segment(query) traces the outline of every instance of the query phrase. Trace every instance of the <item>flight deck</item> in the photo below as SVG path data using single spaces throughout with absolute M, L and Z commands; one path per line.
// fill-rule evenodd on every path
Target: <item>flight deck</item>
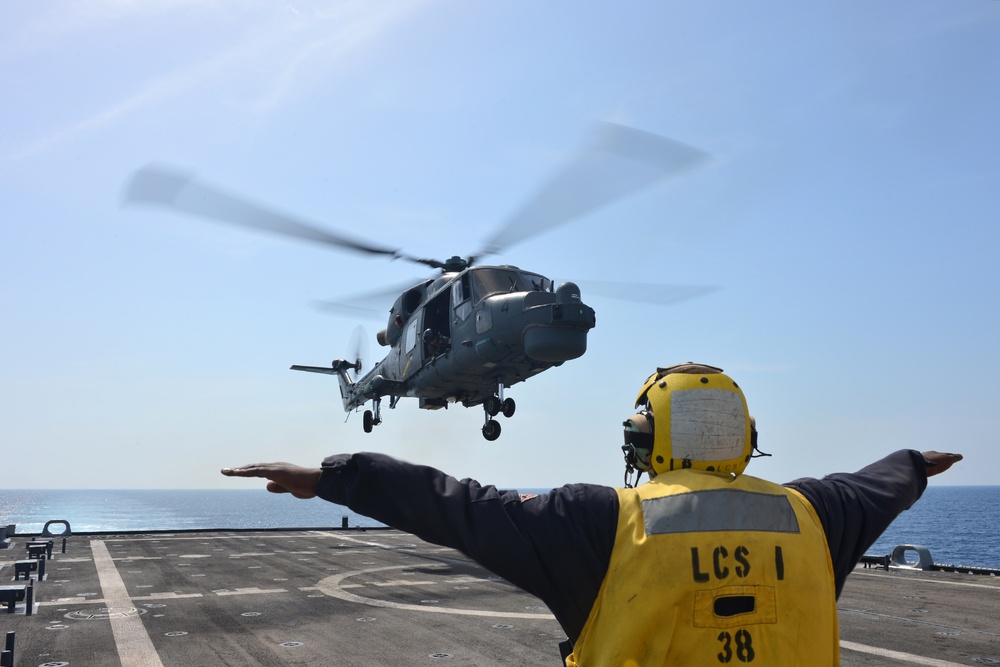
M 560 664 L 558 645 L 566 636 L 542 602 L 498 578 L 454 550 L 435 546 L 393 529 L 224 530 L 159 533 L 75 535 L 53 541 L 52 558 L 44 560 L 44 572 L 15 573 L 15 562 L 23 560 L 29 536 L 14 536 L 10 548 L 0 551 L 0 586 L 25 585 L 28 595 L 0 608 L 0 639 L 12 644 L 14 667 L 115 667 L 293 665 L 553 666 Z M 839 602 L 842 665 L 899 667 L 1000 664 L 1000 577 L 949 572 L 886 570 L 859 566 L 849 579 Z

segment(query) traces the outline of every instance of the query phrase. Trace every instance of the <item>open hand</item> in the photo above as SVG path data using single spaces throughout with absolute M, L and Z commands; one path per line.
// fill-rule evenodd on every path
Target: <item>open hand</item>
M 928 477 L 944 472 L 954 464 L 963 459 L 962 454 L 948 453 L 942 453 L 934 451 L 922 452 L 923 457 L 932 464 L 926 468 Z
M 261 463 L 246 465 L 235 468 L 222 468 L 221 473 L 226 476 L 235 477 L 255 477 L 268 479 L 267 490 L 273 493 L 290 493 L 297 498 L 308 499 L 316 496 L 315 488 L 322 472 L 320 468 L 307 468 L 283 462 Z

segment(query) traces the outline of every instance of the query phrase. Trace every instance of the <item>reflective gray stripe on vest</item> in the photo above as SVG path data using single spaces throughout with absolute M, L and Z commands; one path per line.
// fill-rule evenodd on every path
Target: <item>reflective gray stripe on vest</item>
M 785 495 L 775 495 L 736 490 L 719 489 L 690 492 L 642 500 L 642 509 L 646 535 L 718 531 L 743 531 L 799 533 L 799 526 L 794 511 Z

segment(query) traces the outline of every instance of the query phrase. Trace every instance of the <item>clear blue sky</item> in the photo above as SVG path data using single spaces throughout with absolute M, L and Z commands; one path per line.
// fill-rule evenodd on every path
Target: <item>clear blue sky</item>
M 753 462 L 750 472 L 777 481 L 855 468 L 903 447 L 963 452 L 967 459 L 935 483 L 993 485 L 1000 425 L 1000 230 L 1000 85 L 1000 4 L 994 0 L 766 2 L 210 2 L 94 0 L 0 4 L 0 198 L 3 307 L 0 390 L 4 488 L 250 487 L 218 475 L 221 467 L 275 459 L 311 465 L 338 451 L 379 450 L 501 486 L 542 487 L 577 481 L 621 484 L 621 424 L 643 379 L 657 366 L 692 360 L 724 367 L 744 388 L 770 458 Z M 494 260 L 580 283 L 598 318 L 586 356 L 508 390 L 519 406 L 496 443 L 483 441 L 479 408 L 427 412 L 405 399 L 370 436 L 362 433 L 360 413 L 345 421 L 334 379 L 287 370 L 291 363 L 322 364 L 345 353 L 358 320 L 319 312 L 311 304 L 427 276 L 419 267 L 362 257 L 119 203 L 131 172 L 153 161 L 182 166 L 221 186 L 304 217 L 424 256 L 471 253 L 575 149 L 595 119 L 619 122 L 695 145 L 713 156 L 709 165 L 509 249 Z M 719 291 L 664 309 L 588 296 L 586 279 L 720 286 Z M 378 321 L 365 321 L 375 356 Z

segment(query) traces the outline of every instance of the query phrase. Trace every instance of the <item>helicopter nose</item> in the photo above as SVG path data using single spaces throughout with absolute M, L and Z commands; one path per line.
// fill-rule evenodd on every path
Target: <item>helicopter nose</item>
M 588 331 L 596 325 L 594 309 L 582 303 L 579 287 L 575 283 L 567 282 L 560 285 L 556 292 L 555 301 L 542 309 L 546 312 L 545 319 L 525 328 L 523 335 L 524 352 L 533 359 L 550 363 L 559 363 L 580 357 L 586 352 Z
M 587 331 L 573 327 L 553 325 L 551 326 L 536 326 L 525 330 L 523 339 L 525 354 L 534 360 L 551 363 L 559 363 L 581 357 L 586 352 L 587 344 Z

